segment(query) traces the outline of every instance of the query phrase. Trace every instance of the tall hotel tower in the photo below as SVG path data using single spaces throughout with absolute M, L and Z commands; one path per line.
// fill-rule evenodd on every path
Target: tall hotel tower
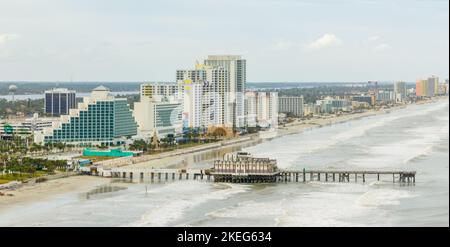
M 225 119 L 226 126 L 231 124 L 234 127 L 243 127 L 245 124 L 245 114 L 244 110 L 245 106 L 246 72 L 246 60 L 241 58 L 241 56 L 229 55 L 210 55 L 204 62 L 205 66 L 221 67 L 228 72 L 228 78 L 227 82 L 224 86 L 219 88 L 219 92 L 222 91 L 227 99 L 223 99 L 224 104 L 224 111 L 227 112 Z

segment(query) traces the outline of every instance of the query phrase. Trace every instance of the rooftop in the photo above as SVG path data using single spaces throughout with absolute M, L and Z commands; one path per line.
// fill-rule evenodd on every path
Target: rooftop
M 109 89 L 101 85 L 93 89 L 93 91 L 109 91 Z

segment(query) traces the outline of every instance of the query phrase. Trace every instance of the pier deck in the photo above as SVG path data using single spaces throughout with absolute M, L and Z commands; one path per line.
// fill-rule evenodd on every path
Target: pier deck
M 328 170 L 324 169 L 316 170 L 280 170 L 276 172 L 266 173 L 230 172 L 215 172 L 208 169 L 138 169 L 114 168 L 110 170 L 111 177 L 116 178 L 132 178 L 149 179 L 157 181 L 178 180 L 186 180 L 190 179 L 197 180 L 201 180 L 205 179 L 209 181 L 220 182 L 243 183 L 264 183 L 287 182 L 307 182 L 311 181 L 332 182 L 356 182 L 360 181 L 364 183 L 370 178 L 378 181 L 389 176 L 389 181 L 403 183 L 415 183 L 416 171 L 392 170 Z

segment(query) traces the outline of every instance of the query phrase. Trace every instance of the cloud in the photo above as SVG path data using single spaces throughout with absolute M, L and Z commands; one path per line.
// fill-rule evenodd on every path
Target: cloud
M 17 35 L 15 34 L 10 34 L 2 33 L 4 34 L 0 34 L 0 45 L 5 44 L 9 41 L 13 40 L 17 38 Z
M 340 39 L 339 39 L 333 34 L 324 34 L 323 36 L 313 41 L 307 46 L 309 50 L 310 49 L 320 49 L 328 47 L 337 46 L 341 44 L 342 43 Z

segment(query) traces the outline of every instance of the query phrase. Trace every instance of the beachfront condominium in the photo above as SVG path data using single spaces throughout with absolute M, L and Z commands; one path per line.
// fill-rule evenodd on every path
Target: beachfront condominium
M 244 109 L 246 117 L 246 126 L 249 127 L 256 127 L 257 125 L 257 92 L 255 91 L 249 91 L 245 93 L 245 107 Z
M 210 66 L 206 66 L 201 64 L 197 64 L 195 69 L 191 70 L 177 70 L 177 82 L 182 91 L 183 111 L 183 126 L 191 128 L 207 128 L 215 126 L 232 127 L 231 122 L 227 122 L 227 115 L 229 110 L 226 106 L 227 98 L 224 90 L 227 86 L 228 75 L 228 71 L 221 67 L 215 68 Z
M 231 55 L 211 55 L 206 59 L 204 61 L 204 65 L 211 66 L 215 68 L 223 68 L 227 73 L 226 83 L 223 88 L 219 88 L 219 92 L 222 91 L 226 94 L 223 95 L 228 99 L 221 99 L 224 104 L 224 111 L 227 110 L 226 122 L 227 124 L 231 122 L 232 127 L 243 127 L 245 123 L 245 115 L 244 111 L 246 80 L 246 60 L 241 58 L 241 56 Z
M 163 138 L 169 135 L 175 135 L 182 132 L 182 105 L 180 101 L 176 100 L 174 96 L 161 96 L 155 95 L 152 97 L 141 97 L 140 102 L 134 103 L 134 107 L 133 114 L 138 125 L 138 131 L 139 135 L 149 137 L 156 133 L 158 138 Z
M 420 79 L 416 81 L 416 96 L 431 97 L 435 96 L 436 95 L 438 91 L 439 79 L 438 77 L 432 76 L 427 79 L 423 80 L 424 79 Z
M 137 125 L 134 119 L 126 98 L 117 98 L 110 94 L 109 90 L 103 86 L 99 86 L 93 90 L 90 97 L 84 97 L 82 102 L 78 104 L 78 108 L 70 110 L 68 115 L 60 115 L 60 121 L 53 123 L 52 127 L 44 128 L 42 132 L 36 133 L 34 137 L 35 142 L 43 144 L 50 143 L 66 143 L 83 146 L 100 145 L 106 146 L 123 144 L 127 138 L 137 134 Z
M 304 101 L 303 96 L 279 96 L 278 99 L 278 111 L 281 113 L 286 113 L 296 117 L 303 117 L 304 113 L 303 107 L 304 103 Z
M 439 82 L 439 78 L 435 76 L 432 76 L 427 79 L 428 83 L 428 93 L 430 97 L 434 96 L 438 94 Z
M 53 116 L 57 116 L 64 115 L 68 114 L 70 109 L 76 108 L 76 95 L 75 91 L 64 88 L 56 88 L 54 89 L 45 91 L 44 104 L 44 109 L 46 114 Z
M 252 128 L 256 124 L 257 126 L 264 127 L 276 128 L 278 125 L 278 93 L 276 92 L 249 91 L 245 93 L 245 112 L 247 115 L 247 126 Z
M 400 81 L 396 81 L 398 82 L 394 82 L 394 94 L 396 101 L 397 102 L 401 102 L 405 100 L 407 95 L 407 89 L 406 82 Z
M 420 97 L 425 96 L 426 96 L 427 84 L 427 80 L 418 79 L 416 82 L 416 96 Z

